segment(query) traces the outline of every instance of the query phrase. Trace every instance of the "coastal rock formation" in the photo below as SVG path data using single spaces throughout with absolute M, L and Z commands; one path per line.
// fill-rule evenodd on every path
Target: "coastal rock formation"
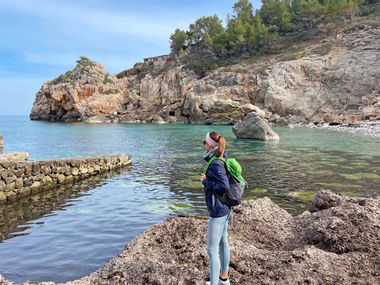
M 82 57 L 74 69 L 43 85 L 37 95 L 30 115 L 31 119 L 57 121 L 120 122 L 146 122 L 157 121 L 149 118 L 153 115 L 160 116 L 164 122 L 174 122 L 220 124 L 234 124 L 252 110 L 249 106 L 258 106 L 266 112 L 266 119 L 279 124 L 308 123 L 351 122 L 363 119 L 372 119 L 380 116 L 380 74 L 380 29 L 369 27 L 346 32 L 341 39 L 327 38 L 318 43 L 304 45 L 299 52 L 267 56 L 255 61 L 242 61 L 238 64 L 219 68 L 200 79 L 194 72 L 187 69 L 174 56 L 156 57 L 116 75 L 109 75 L 101 65 Z
M 4 145 L 3 141 L 3 137 L 0 133 L 0 153 L 1 151 L 2 150 Z
M 256 112 L 250 113 L 240 121 L 233 126 L 232 130 L 235 136 L 239 138 L 243 138 L 263 140 L 270 141 L 275 141 L 279 140 L 278 134 L 274 132 L 267 121 L 259 116 Z
M 313 201 L 312 212 L 307 211 L 298 216 L 294 217 L 276 205 L 268 197 L 246 202 L 234 209 L 234 221 L 229 231 L 231 250 L 230 278 L 236 284 L 360 284 L 380 284 L 380 266 L 378 253 L 380 248 L 380 198 L 353 198 L 343 197 L 328 191 L 321 191 Z M 79 280 L 65 283 L 68 285 L 101 284 L 203 284 L 208 272 L 208 259 L 206 250 L 207 220 L 200 217 L 173 217 L 160 224 L 153 226 L 130 242 L 124 250 L 96 272 Z M 10 285 L 11 283 L 4 280 L 0 284 Z M 53 283 L 32 283 L 36 284 L 55 284 Z

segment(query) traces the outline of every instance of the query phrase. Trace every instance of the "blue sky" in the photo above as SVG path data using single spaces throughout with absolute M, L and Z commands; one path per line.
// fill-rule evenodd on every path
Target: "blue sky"
M 232 13 L 232 5 L 237 0 L 162 0 L 158 1 L 148 0 L 131 1 L 125 0 L 0 0 L 0 115 L 29 115 L 36 93 L 44 82 L 54 78 L 74 67 L 77 59 L 83 55 L 104 65 L 107 71 L 113 74 L 129 68 L 146 57 L 169 53 L 169 37 L 176 28 L 185 29 L 199 17 L 216 14 L 225 21 L 227 14 Z M 251 1 L 255 8 L 259 8 L 260 0 Z

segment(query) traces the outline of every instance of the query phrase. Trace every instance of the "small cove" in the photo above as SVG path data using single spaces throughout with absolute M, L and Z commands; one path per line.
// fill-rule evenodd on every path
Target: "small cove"
M 230 126 L 103 124 L 92 125 L 79 123 L 72 124 L 29 121 L 27 117 L 0 117 L 0 132 L 5 138 L 5 152 L 16 151 L 28 151 L 32 160 L 90 156 L 117 153 L 132 154 L 133 165 L 130 171 L 112 173 L 97 181 L 91 181 L 52 193 L 40 194 L 8 206 L 0 206 L 0 273 L 12 281 L 21 282 L 25 280 L 62 282 L 79 278 L 97 269 L 122 250 L 125 244 L 149 226 L 177 213 L 205 214 L 202 188 L 198 178 L 202 168 L 203 136 L 207 131 L 215 130 L 225 135 L 230 155 L 237 158 L 243 166 L 250 189 L 244 194 L 247 199 L 267 196 L 292 214 L 297 214 L 307 209 L 307 204 L 318 190 L 327 189 L 354 196 L 374 196 L 380 193 L 380 139 L 328 130 L 300 128 L 274 128 L 281 138 L 278 143 L 234 139 Z

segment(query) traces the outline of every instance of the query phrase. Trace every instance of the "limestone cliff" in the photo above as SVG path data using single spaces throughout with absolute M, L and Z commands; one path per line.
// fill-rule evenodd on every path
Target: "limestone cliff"
M 243 61 L 238 64 L 219 68 L 202 78 L 197 78 L 196 74 L 179 63 L 176 58 L 169 56 L 153 59 L 116 75 L 107 74 L 103 66 L 82 57 L 74 69 L 43 85 L 37 94 L 30 116 L 34 120 L 103 122 L 173 122 L 227 124 L 233 124 L 257 106 L 265 111 L 265 117 L 274 123 L 343 122 L 350 122 L 362 119 L 380 118 L 380 29 L 363 26 L 352 31 L 343 34 L 341 38 L 328 38 L 318 43 L 307 44 L 297 53 L 267 56 L 255 61 Z

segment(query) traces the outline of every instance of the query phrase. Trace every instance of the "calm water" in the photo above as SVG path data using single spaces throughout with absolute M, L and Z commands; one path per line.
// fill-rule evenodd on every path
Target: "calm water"
M 0 132 L 5 138 L 4 152 L 17 151 L 28 151 L 32 160 L 124 153 L 132 154 L 133 166 L 131 170 L 108 174 L 65 189 L 60 189 L 51 193 L 40 194 L 14 204 L 0 208 L 0 273 L 12 281 L 21 282 L 25 280 L 61 282 L 76 279 L 96 270 L 123 249 L 125 244 L 150 225 L 161 221 L 170 215 L 186 212 L 194 214 L 205 214 L 202 188 L 198 178 L 202 168 L 203 136 L 207 131 L 216 130 L 225 135 L 230 155 L 236 157 L 243 166 L 249 187 L 245 198 L 268 197 L 293 214 L 303 211 L 314 194 L 321 189 L 330 189 L 351 195 L 374 196 L 380 192 L 380 139 L 326 130 L 299 128 L 275 128 L 282 139 L 279 143 L 270 143 L 235 139 L 229 126 L 102 124 L 98 125 L 33 122 L 24 117 L 0 117 Z

